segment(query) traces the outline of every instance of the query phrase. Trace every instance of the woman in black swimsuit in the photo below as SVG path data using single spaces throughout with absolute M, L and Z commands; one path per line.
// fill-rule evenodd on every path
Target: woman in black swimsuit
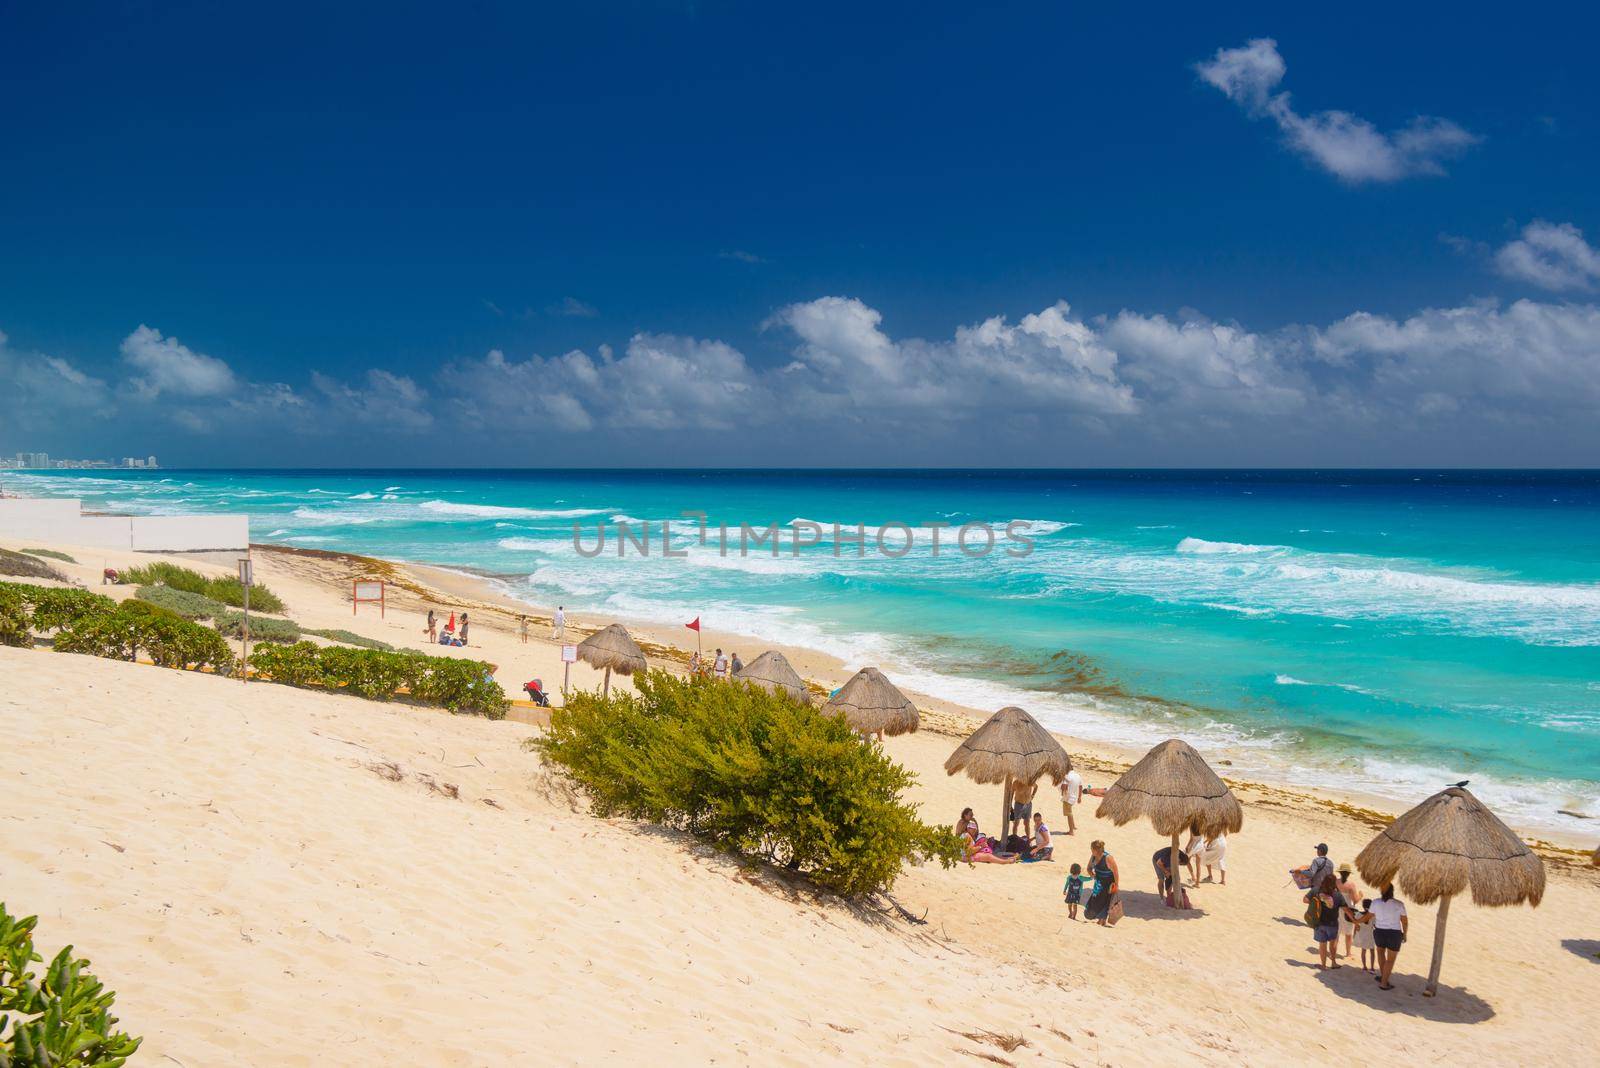
M 1091 842 L 1089 872 L 1094 878 L 1093 893 L 1085 907 L 1085 918 L 1096 922 L 1102 926 L 1107 926 L 1107 914 L 1119 888 L 1119 872 L 1115 861 L 1105 850 L 1105 843 L 1101 840 Z

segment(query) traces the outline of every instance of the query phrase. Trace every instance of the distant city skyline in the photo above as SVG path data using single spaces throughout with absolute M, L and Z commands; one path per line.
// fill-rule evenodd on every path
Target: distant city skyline
M 53 458 L 46 452 L 19 451 L 12 456 L 0 456 L 0 469 L 24 470 L 79 469 L 160 469 L 156 456 L 140 457 L 124 457 L 119 460 L 111 459 L 79 459 Z
M 1600 202 L 1600 75 L 1590 55 L 1600 11 L 1572 8 L 1488 26 L 1441 4 L 1354 7 L 1338 22 L 1276 4 L 1163 10 L 812 5 L 801 14 L 720 3 L 589 8 L 489 3 L 464 20 L 401 4 L 377 20 L 357 10 L 290 10 L 269 24 L 236 8 L 96 9 L 97 33 L 84 33 L 74 9 L 14 4 L 0 18 L 10 50 L 0 89 L 31 104 L 11 118 L 7 149 L 30 164 L 0 171 L 0 454 L 43 443 L 66 455 L 119 455 L 135 439 L 178 466 L 1600 466 Z

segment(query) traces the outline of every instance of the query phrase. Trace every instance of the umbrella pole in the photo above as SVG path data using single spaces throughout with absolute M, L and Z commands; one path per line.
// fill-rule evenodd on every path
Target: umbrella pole
M 1003 848 L 1010 835 L 1009 831 L 1011 810 L 1012 782 L 1012 776 L 1008 774 L 1005 780 L 1003 800 L 1003 816 L 1001 826 L 1000 840 Z
M 611 670 L 609 666 L 605 670 L 603 686 L 603 698 L 608 699 L 609 693 L 609 682 L 611 675 Z
M 1435 935 L 1429 977 L 1424 992 L 1425 996 L 1435 996 L 1437 992 L 1438 980 L 1442 964 L 1442 959 L 1450 901 L 1450 896 L 1446 896 L 1441 899 L 1437 914 Z
M 1181 881 L 1178 875 L 1179 867 L 1179 836 L 1175 831 L 1171 837 L 1171 850 L 1169 856 L 1169 880 L 1171 884 L 1170 894 L 1172 907 L 1178 907 L 1178 891 L 1181 885 Z

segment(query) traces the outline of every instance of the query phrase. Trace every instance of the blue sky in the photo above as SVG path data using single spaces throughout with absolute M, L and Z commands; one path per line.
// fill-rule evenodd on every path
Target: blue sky
M 1481 19 L 1459 6 L 1347 6 L 1337 19 L 1276 5 L 1126 10 L 1079 4 L 823 5 L 656 4 L 274 7 L 172 4 L 9 5 L 0 18 L 0 93 L 12 104 L 0 133 L 0 378 L 0 450 L 45 449 L 56 455 L 141 453 L 194 464 L 1472 464 L 1593 465 L 1600 461 L 1600 309 L 1596 15 L 1567 4 Z

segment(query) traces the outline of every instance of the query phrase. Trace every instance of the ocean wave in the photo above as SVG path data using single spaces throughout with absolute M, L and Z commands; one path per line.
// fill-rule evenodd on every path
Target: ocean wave
M 1192 537 L 1185 537 L 1177 544 L 1175 552 L 1202 555 L 1228 555 L 1278 553 L 1289 551 L 1288 547 L 1279 545 L 1261 545 L 1220 541 L 1213 541 Z
M 610 509 L 542 509 L 454 503 L 438 500 L 431 500 L 421 503 L 420 508 L 424 511 L 436 514 L 480 518 L 574 518 L 605 514 Z
M 550 541 L 540 539 L 516 537 L 499 539 L 496 543 L 499 548 L 515 551 L 548 551 L 550 547 Z
M 376 494 L 369 492 L 364 492 L 352 495 L 347 499 L 354 500 L 371 500 L 376 499 Z
M 385 492 L 394 492 L 400 490 L 402 487 L 398 485 L 393 485 L 391 486 L 384 487 Z
M 270 537 L 278 537 L 290 533 L 290 528 L 279 528 L 270 532 L 265 536 Z
M 300 543 L 320 543 L 335 540 L 333 536 L 324 536 L 303 535 L 287 538 L 286 540 L 291 542 Z
M 381 500 L 388 501 L 398 500 L 399 498 L 398 494 L 388 493 L 383 494 Z

